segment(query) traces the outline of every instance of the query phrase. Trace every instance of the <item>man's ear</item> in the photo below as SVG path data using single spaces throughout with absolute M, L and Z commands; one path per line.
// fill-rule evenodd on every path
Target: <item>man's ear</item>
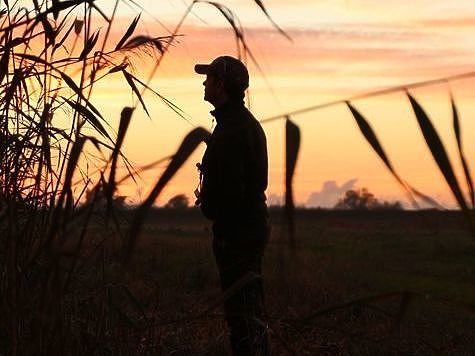
M 224 80 L 218 80 L 216 83 L 216 87 L 221 90 L 224 90 L 225 86 L 225 84 Z

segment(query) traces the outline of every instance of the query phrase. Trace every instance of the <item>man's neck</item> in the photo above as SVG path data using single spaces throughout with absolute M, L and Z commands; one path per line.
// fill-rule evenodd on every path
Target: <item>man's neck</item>
M 212 103 L 212 104 L 216 110 L 224 106 L 225 105 L 229 102 L 229 98 L 225 97 L 223 97 Z

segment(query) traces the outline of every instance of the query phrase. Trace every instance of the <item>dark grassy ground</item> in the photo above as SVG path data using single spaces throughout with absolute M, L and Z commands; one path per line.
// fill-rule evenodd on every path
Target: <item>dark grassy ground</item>
M 289 349 L 300 355 L 317 355 L 442 354 L 471 355 L 475 349 L 475 240 L 468 235 L 461 215 L 454 212 L 344 212 L 313 210 L 300 210 L 296 217 L 298 246 L 293 252 L 288 248 L 279 210 L 271 213 L 273 232 L 264 260 L 264 280 L 273 354 L 286 355 Z M 176 211 L 157 210 L 150 213 L 132 263 L 127 272 L 116 273 L 114 262 L 104 264 L 117 284 L 125 283 L 140 304 L 136 311 L 128 302 L 124 309 L 125 319 L 140 319 L 140 307 L 154 324 L 152 333 L 143 338 L 145 344 L 154 344 L 153 353 L 167 355 L 224 355 L 228 353 L 227 334 L 220 305 L 207 311 L 220 296 L 217 273 L 212 255 L 210 226 L 196 210 Z M 353 302 L 372 296 L 381 296 L 368 301 Z M 105 233 L 97 231 L 97 239 Z

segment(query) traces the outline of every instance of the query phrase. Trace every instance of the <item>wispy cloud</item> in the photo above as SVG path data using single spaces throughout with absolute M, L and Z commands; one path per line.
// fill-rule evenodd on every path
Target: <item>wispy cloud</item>
M 452 18 L 435 18 L 417 21 L 416 24 L 425 27 L 434 27 L 440 29 L 441 27 L 446 28 L 460 28 L 464 29 L 469 28 L 475 28 L 475 17 L 456 17 Z

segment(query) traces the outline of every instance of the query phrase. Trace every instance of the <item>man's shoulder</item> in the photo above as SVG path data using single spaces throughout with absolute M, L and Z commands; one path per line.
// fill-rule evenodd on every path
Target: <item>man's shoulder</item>
M 261 138 L 265 139 L 265 133 L 262 126 L 260 122 L 250 111 L 246 109 L 247 110 L 249 114 L 248 127 L 248 132 L 253 135 L 258 137 Z
M 251 112 L 251 111 L 244 106 L 242 106 L 228 113 L 228 119 L 225 124 L 216 131 L 218 137 L 227 140 L 233 140 L 234 137 L 237 140 L 243 141 L 254 140 L 265 140 L 265 133 L 259 121 Z

